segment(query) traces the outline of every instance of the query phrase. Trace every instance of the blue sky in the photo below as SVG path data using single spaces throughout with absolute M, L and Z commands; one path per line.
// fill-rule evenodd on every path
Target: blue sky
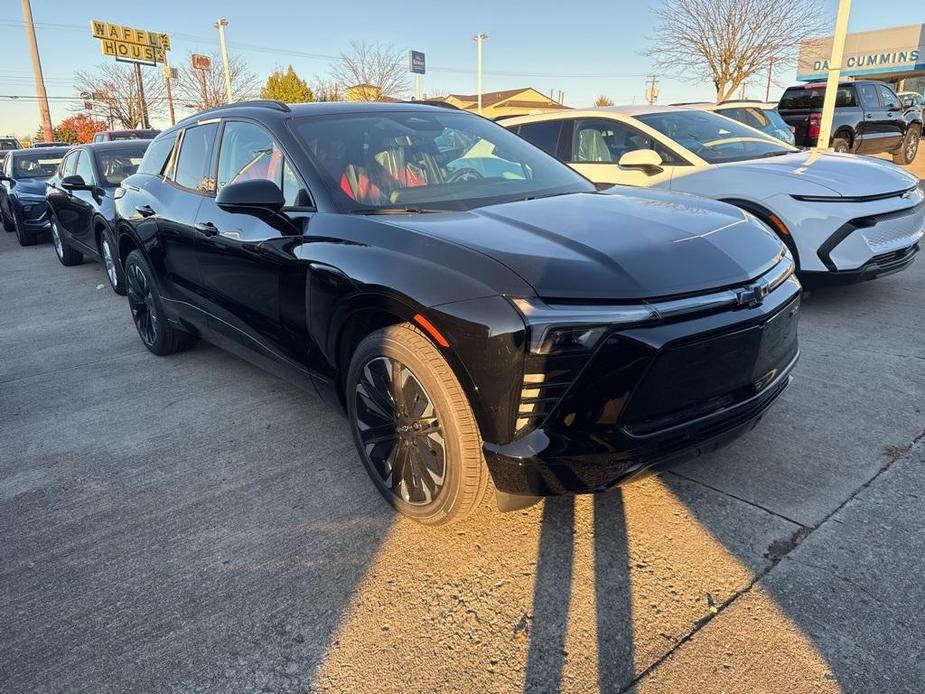
M 106 60 L 99 53 L 99 44 L 89 36 L 89 19 L 99 19 L 172 34 L 171 62 L 185 61 L 188 51 L 209 52 L 217 49 L 218 39 L 213 24 L 222 15 L 228 19 L 229 52 L 242 54 L 261 80 L 277 65 L 291 64 L 304 77 L 327 74 L 331 60 L 353 40 L 382 41 L 403 50 L 413 48 L 427 53 L 428 70 L 423 89 L 475 93 L 475 32 L 485 32 L 490 36 L 484 47 L 485 91 L 532 85 L 545 92 L 563 90 L 568 106 L 586 106 L 600 93 L 619 103 L 641 102 L 650 59 L 640 54 L 647 47 L 652 25 L 652 10 L 661 0 L 630 2 L 586 0 L 580 3 L 546 0 L 524 2 L 468 0 L 459 3 L 410 1 L 388 2 L 365 0 L 326 2 L 299 0 L 251 0 L 245 3 L 213 0 L 161 0 L 157 2 L 73 3 L 57 0 L 31 0 L 49 96 L 74 96 L 71 81 L 74 70 L 90 68 Z M 0 1 L 0 45 L 4 50 L 0 67 L 0 94 L 34 95 L 34 86 L 19 1 Z M 850 30 L 860 31 L 925 21 L 925 9 L 919 0 L 854 0 Z M 0 100 L 0 134 L 34 132 L 39 122 L 36 102 Z M 711 99 L 712 86 L 662 79 L 660 103 Z M 52 100 L 52 118 L 55 123 L 70 114 L 74 104 Z M 793 71 L 779 76 L 781 85 L 793 80 Z M 836 0 L 825 0 L 832 17 Z M 763 88 L 755 87 L 753 96 L 763 96 Z M 584 77 L 605 73 L 608 77 Z

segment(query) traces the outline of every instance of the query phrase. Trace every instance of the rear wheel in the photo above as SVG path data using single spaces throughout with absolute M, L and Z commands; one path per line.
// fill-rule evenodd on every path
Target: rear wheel
M 851 149 L 850 142 L 846 138 L 842 137 L 835 137 L 832 143 L 832 147 L 833 151 L 840 153 L 850 153 Z
M 51 234 L 53 246 L 56 254 L 62 265 L 67 266 L 74 266 L 83 263 L 83 254 L 73 249 L 64 237 L 57 224 L 57 221 L 52 217 L 50 222 L 51 226 Z
M 442 525 L 463 519 L 477 507 L 485 495 L 489 479 L 481 448 L 481 439 L 468 401 L 458 381 L 443 356 L 423 334 L 408 323 L 382 329 L 366 337 L 355 350 L 348 372 L 346 398 L 353 436 L 360 456 L 373 482 L 388 502 L 402 514 L 427 525 Z
M 125 273 L 128 301 L 136 329 L 142 341 L 152 353 L 163 356 L 171 354 L 186 348 L 194 341 L 194 337 L 171 326 L 167 321 L 162 302 L 153 279 L 153 274 L 142 253 L 136 250 L 128 254 L 125 265 Z
M 910 127 L 907 131 L 900 149 L 893 153 L 892 158 L 894 163 L 901 165 L 908 165 L 914 162 L 917 155 L 921 134 L 919 129 L 915 127 Z
M 126 295 L 124 271 L 119 263 L 117 254 L 115 250 L 116 247 L 109 231 L 104 229 L 100 235 L 99 243 L 100 255 L 103 261 L 107 277 L 114 292 L 120 295 Z

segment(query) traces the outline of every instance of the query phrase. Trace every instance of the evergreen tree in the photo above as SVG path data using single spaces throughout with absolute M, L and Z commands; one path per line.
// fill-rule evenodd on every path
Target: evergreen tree
M 298 76 L 291 65 L 284 72 L 279 69 L 270 74 L 261 93 L 261 98 L 278 100 L 287 103 L 299 103 L 316 101 L 313 92 L 306 82 Z

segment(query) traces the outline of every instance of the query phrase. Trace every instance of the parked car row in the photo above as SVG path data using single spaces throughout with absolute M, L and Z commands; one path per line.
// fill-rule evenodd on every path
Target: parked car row
M 471 113 L 431 105 L 332 103 L 293 105 L 261 100 L 225 106 L 187 118 L 129 155 L 125 143 L 90 144 L 68 151 L 47 183 L 48 216 L 56 253 L 66 265 L 88 256 L 102 258 L 115 291 L 124 291 L 138 336 L 153 354 L 169 355 L 205 339 L 318 393 L 347 415 L 359 457 L 376 487 L 398 511 L 424 524 L 443 524 L 466 517 L 493 486 L 499 507 L 510 511 L 548 495 L 599 492 L 728 443 L 753 428 L 786 388 L 799 355 L 798 330 L 801 290 L 796 271 L 816 268 L 804 256 L 809 252 L 868 278 L 910 263 L 922 234 L 922 196 L 908 175 L 888 163 L 856 173 L 853 157 L 807 154 L 717 114 L 678 108 L 606 109 L 493 123 Z M 752 176 L 740 190 L 774 188 L 761 202 L 790 197 L 786 230 L 736 196 L 731 204 L 709 188 Z M 812 239 L 820 219 L 840 217 L 843 229 L 822 255 Z M 873 263 L 856 249 L 903 243 L 900 264 Z M 885 192 L 870 194 L 858 179 L 875 171 Z M 700 181 L 701 196 L 676 194 L 687 178 Z M 796 166 L 803 166 L 806 183 L 797 188 Z

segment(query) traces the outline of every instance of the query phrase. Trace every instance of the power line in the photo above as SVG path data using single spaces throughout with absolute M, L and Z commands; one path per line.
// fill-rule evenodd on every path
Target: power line
M 485 75 L 504 77 L 522 77 L 568 79 L 637 79 L 648 75 L 644 72 L 561 73 L 526 71 L 483 70 Z M 335 61 L 341 59 L 341 55 L 318 53 L 272 47 L 244 42 L 228 41 L 230 48 L 274 55 L 283 55 L 315 60 Z M 184 33 L 168 32 L 172 39 L 186 43 L 205 44 L 214 44 L 213 38 Z M 35 28 L 85 33 L 86 28 L 78 25 L 58 23 L 37 23 Z M 472 69 L 435 65 L 428 65 L 428 71 L 456 74 L 474 75 L 476 71 Z M 0 26 L 22 26 L 22 22 L 11 20 L 0 20 Z

